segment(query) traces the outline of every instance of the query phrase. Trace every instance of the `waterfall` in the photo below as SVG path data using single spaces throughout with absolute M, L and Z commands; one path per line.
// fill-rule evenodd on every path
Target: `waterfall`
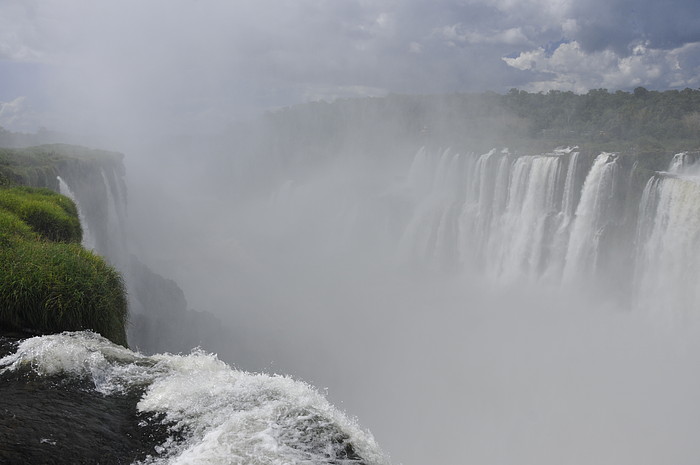
M 472 255 L 476 258 L 476 263 L 483 262 L 484 258 L 483 252 L 488 245 L 489 233 L 493 219 L 500 212 L 501 208 L 505 208 L 505 202 L 498 202 L 499 210 L 494 209 L 494 203 L 499 192 L 495 178 L 497 177 L 501 167 L 501 163 L 508 157 L 507 151 L 498 153 L 494 150 L 480 156 L 477 160 L 471 183 L 475 187 L 469 191 L 462 213 L 462 227 L 473 230 L 474 239 L 470 247 L 477 247 Z M 505 186 L 501 185 L 501 189 Z
M 500 221 L 501 237 L 506 239 L 500 247 L 496 256 L 490 257 L 491 269 L 490 275 L 510 282 L 522 276 L 531 277 L 537 276 L 545 260 L 548 240 L 548 221 L 556 209 L 556 183 L 560 159 L 552 156 L 525 156 L 517 159 L 513 167 L 513 173 L 508 190 L 508 202 Z
M 56 186 L 61 194 L 66 195 L 76 203 L 83 232 L 83 245 L 104 257 L 124 273 L 128 266 L 129 257 L 126 228 L 126 189 L 120 165 L 105 163 L 88 166 L 68 164 L 62 167 L 58 174 Z
M 448 150 L 434 154 L 422 147 L 415 156 L 407 182 L 412 191 L 413 211 L 406 223 L 400 242 L 403 257 L 412 256 L 416 263 L 476 271 L 492 281 L 503 283 L 539 280 L 550 282 L 599 284 L 609 280 L 632 292 L 627 299 L 633 307 L 675 318 L 694 312 L 700 300 L 700 185 L 698 153 L 677 153 L 668 164 L 668 171 L 653 172 L 640 167 L 640 159 L 631 155 L 624 163 L 622 155 L 604 152 L 598 155 L 584 179 L 582 155 L 575 148 L 534 155 L 516 155 L 506 151 L 492 150 L 481 155 L 454 153 Z
M 417 194 L 428 192 L 430 188 L 430 178 L 429 174 L 431 171 L 429 165 L 425 147 L 421 147 L 415 155 L 407 177 L 407 184 L 409 188 Z
M 579 153 L 570 149 L 535 155 L 515 155 L 506 150 L 492 150 L 483 154 L 453 154 L 450 150 L 442 151 L 438 158 L 422 147 L 415 156 L 406 181 L 415 208 L 400 239 L 400 254 L 406 262 L 414 261 L 443 269 L 459 267 L 482 272 L 492 280 L 510 282 L 523 278 L 536 280 L 555 269 L 562 269 L 577 195 L 578 161 Z
M 611 206 L 615 190 L 617 170 L 617 154 L 602 153 L 596 159 L 592 168 L 585 180 L 581 195 L 581 199 L 576 210 L 564 267 L 564 281 L 571 281 L 582 275 L 589 275 L 595 272 L 598 259 L 600 241 L 610 220 Z
M 56 177 L 59 183 L 59 193 L 68 197 L 75 203 L 78 213 L 78 215 L 82 230 L 82 244 L 86 249 L 93 250 L 95 249 L 95 241 L 92 235 L 83 210 L 75 195 L 66 182 L 59 176 Z
M 553 236 L 549 243 L 549 255 L 543 275 L 544 279 L 549 282 L 557 282 L 561 277 L 565 262 L 571 228 L 571 224 L 574 217 L 578 196 L 577 187 L 581 189 L 577 182 L 579 170 L 579 158 L 580 152 L 566 149 L 562 154 L 570 154 L 563 187 L 563 191 L 561 203 L 561 209 L 553 215 L 552 220 Z
M 580 153 L 576 151 L 571 154 L 566 177 L 563 196 L 562 212 L 567 219 L 570 219 L 574 213 L 576 202 L 576 179 L 578 171 L 578 160 Z
M 691 154 L 688 152 L 681 152 L 674 155 L 669 167 L 668 171 L 671 173 L 679 173 L 683 171 L 693 162 Z
M 113 264 L 117 265 L 120 269 L 125 269 L 128 258 L 126 232 L 125 227 L 126 223 L 124 199 L 118 187 L 118 183 L 115 178 L 113 184 L 104 169 L 100 171 L 105 190 L 106 200 L 106 224 L 107 244 L 108 250 L 105 254 Z
M 433 267 L 440 267 L 447 264 L 441 262 L 441 258 L 457 261 L 456 232 L 457 213 L 455 209 L 455 199 L 459 194 L 461 155 L 451 153 L 449 149 L 442 152 L 436 165 L 427 155 L 425 148 L 421 148 L 416 154 L 410 168 L 405 187 L 407 194 L 417 203 L 417 207 L 399 242 L 399 253 L 402 261 L 417 262 Z
M 684 153 L 673 158 L 669 171 L 676 175 L 660 173 L 651 178 L 646 185 L 640 207 L 637 243 L 635 277 L 638 291 L 637 306 L 668 320 L 688 317 L 692 311 L 696 311 L 700 296 L 698 281 L 700 274 L 700 178 L 683 174 L 691 168 Z

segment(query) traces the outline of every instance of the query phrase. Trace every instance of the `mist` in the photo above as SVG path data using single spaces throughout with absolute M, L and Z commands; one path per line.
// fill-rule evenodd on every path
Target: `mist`
M 75 1 L 64 4 L 14 4 L 11 19 L 28 27 L 23 44 L 0 50 L 1 54 L 36 63 L 40 91 L 12 121 L 19 129 L 38 124 L 67 134 L 71 141 L 125 153 L 130 251 L 157 273 L 178 283 L 192 309 L 216 315 L 223 330 L 201 344 L 220 347 L 219 358 L 242 370 L 287 374 L 324 389 L 330 400 L 367 427 L 396 463 L 567 464 L 691 464 L 700 454 L 695 432 L 700 428 L 698 327 L 695 296 L 651 270 L 643 279 L 668 286 L 657 292 L 683 298 L 654 300 L 662 315 L 638 301 L 652 298 L 639 292 L 635 233 L 639 204 L 627 209 L 631 217 L 610 237 L 603 235 L 596 274 L 571 272 L 567 284 L 558 282 L 565 269 L 549 249 L 529 272 L 509 266 L 532 237 L 517 228 L 529 218 L 504 209 L 458 240 L 449 234 L 460 229 L 454 192 L 430 188 L 445 150 L 459 163 L 476 165 L 481 155 L 517 144 L 528 129 L 523 119 L 476 99 L 468 116 L 455 117 L 454 92 L 507 91 L 508 87 L 573 89 L 648 86 L 680 88 L 697 83 L 697 38 L 665 34 L 656 20 L 638 17 L 639 28 L 648 26 L 648 43 L 610 30 L 622 8 L 605 9 L 611 23 L 575 21 L 587 8 L 528 2 L 526 6 L 472 2 L 406 2 L 402 7 L 384 2 L 199 2 L 181 0 L 120 3 Z M 589 156 L 571 182 L 578 202 L 595 156 Z M 691 258 L 685 283 L 697 283 L 697 240 L 679 254 Z M 565 212 L 560 198 L 558 206 L 542 212 L 569 214 L 561 224 L 567 239 L 576 211 Z M 424 172 L 415 168 L 421 146 L 430 159 Z M 625 209 L 619 202 L 601 214 L 610 220 Z M 697 5 L 679 5 L 673 10 L 692 18 Z M 607 46 L 592 39 L 601 30 L 611 36 Z M 572 156 L 561 157 L 561 186 Z M 542 154 L 512 151 L 505 160 Z M 466 197 L 466 177 L 453 188 Z M 424 104 L 418 95 L 445 94 Z M 519 234 L 527 240 L 513 246 L 512 239 Z
M 154 174 L 132 179 L 130 220 L 140 241 L 148 244 L 140 256 L 182 285 L 192 307 L 213 312 L 224 321 L 235 348 L 218 356 L 244 370 L 292 374 L 326 390 L 329 398 L 370 430 L 396 463 L 657 463 L 664 460 L 690 464 L 699 451 L 691 433 L 698 427 L 694 396 L 700 380 L 693 368 L 699 360 L 696 319 L 676 304 L 665 315 L 636 304 L 625 279 L 635 274 L 632 264 L 598 268 L 599 283 L 587 282 L 585 273 L 564 284 L 513 272 L 494 279 L 478 267 L 455 270 L 440 263 L 401 255 L 412 216 L 441 199 L 408 188 L 415 152 L 387 153 L 379 160 L 358 153 L 355 142 L 313 163 L 284 143 L 290 158 L 301 157 L 297 165 L 258 177 L 247 187 L 210 182 L 227 178 L 195 165 L 187 170 L 189 155 L 173 158 Z M 209 161 L 217 172 L 230 161 L 215 155 Z M 165 176 L 157 192 L 150 176 Z M 263 153 L 250 154 L 266 167 Z M 176 205 L 172 212 L 162 206 Z

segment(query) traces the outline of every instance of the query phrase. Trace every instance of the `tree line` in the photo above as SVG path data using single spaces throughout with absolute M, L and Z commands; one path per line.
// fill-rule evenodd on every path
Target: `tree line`
M 325 149 L 353 142 L 362 146 L 385 146 L 393 141 L 414 144 L 426 139 L 458 145 L 481 142 L 486 146 L 496 144 L 606 144 L 652 150 L 674 147 L 693 149 L 700 147 L 700 89 L 654 91 L 639 87 L 630 92 L 594 89 L 584 94 L 557 90 L 535 93 L 514 89 L 502 94 L 493 92 L 432 95 L 390 95 L 382 97 L 337 100 L 331 103 L 316 102 L 284 108 L 264 115 L 262 127 L 267 141 L 275 141 L 288 151 L 294 147 L 320 147 Z

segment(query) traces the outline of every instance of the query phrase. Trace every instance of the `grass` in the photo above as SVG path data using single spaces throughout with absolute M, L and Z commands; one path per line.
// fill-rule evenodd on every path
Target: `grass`
M 13 244 L 13 240 L 21 240 L 36 239 L 38 236 L 27 223 L 23 221 L 15 214 L 0 207 L 0 248 L 9 247 Z
M 79 330 L 92 330 L 119 344 L 126 345 L 127 302 L 122 277 L 100 257 L 80 246 L 81 232 L 76 208 L 71 200 L 49 190 L 24 187 L 0 188 L 0 327 L 45 333 Z
M 46 239 L 53 241 L 80 243 L 82 239 L 82 232 L 75 204 L 69 199 L 48 189 L 42 188 L 17 187 L 8 189 L 0 189 L 0 207 L 16 215 L 36 232 Z

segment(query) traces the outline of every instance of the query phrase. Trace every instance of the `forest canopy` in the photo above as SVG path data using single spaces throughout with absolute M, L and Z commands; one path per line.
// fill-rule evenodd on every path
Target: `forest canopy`
M 630 92 L 595 89 L 583 94 L 555 90 L 537 93 L 514 89 L 504 94 L 490 92 L 475 94 L 411 95 L 390 95 L 378 98 L 336 100 L 332 103 L 318 102 L 294 106 L 268 113 L 265 118 L 265 132 L 275 138 L 283 138 L 285 144 L 304 145 L 311 139 L 316 143 L 338 143 L 338 136 L 375 141 L 393 133 L 396 139 L 414 144 L 426 140 L 469 146 L 483 144 L 485 148 L 496 145 L 523 145 L 589 144 L 613 146 L 617 149 L 652 150 L 697 149 L 700 144 L 700 89 L 652 91 L 639 87 Z

